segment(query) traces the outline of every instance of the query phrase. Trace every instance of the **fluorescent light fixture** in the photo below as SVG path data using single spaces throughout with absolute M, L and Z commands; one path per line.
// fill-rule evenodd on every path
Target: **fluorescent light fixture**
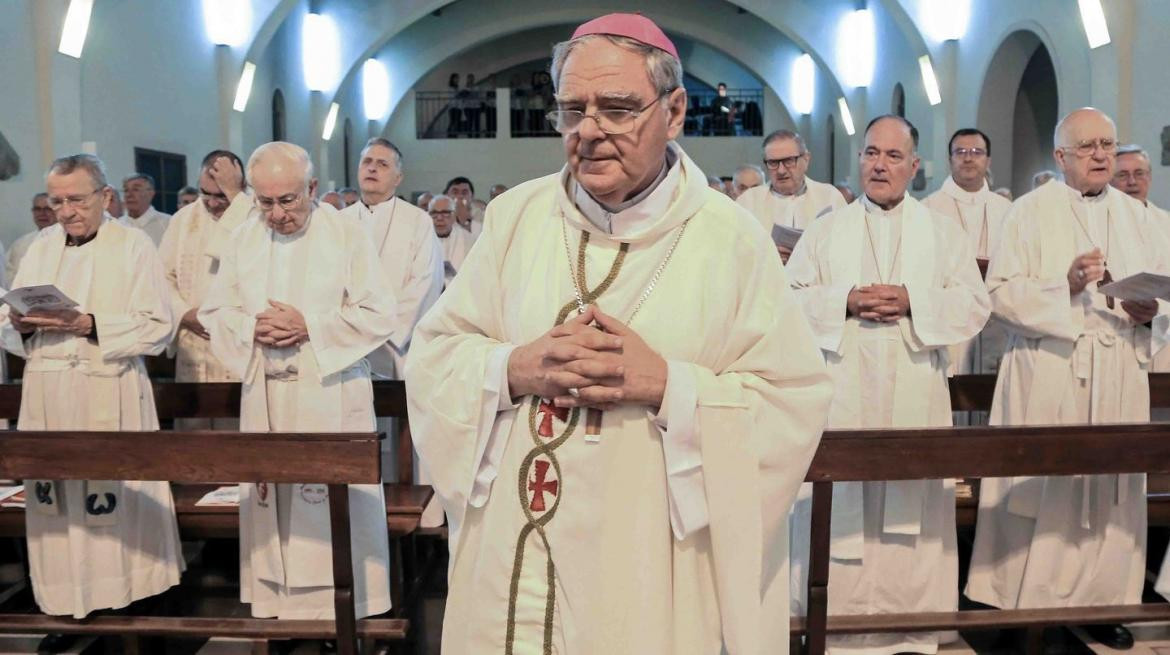
M 923 29 L 930 37 L 939 42 L 951 40 L 957 40 L 963 37 L 967 30 L 970 17 L 970 0 L 925 0 L 919 4 L 921 10 L 920 17 Z
M 205 27 L 208 37 L 212 43 L 218 45 L 237 46 L 245 43 L 251 30 L 252 14 L 251 3 L 246 0 L 202 0 Z
M 365 114 L 368 120 L 380 120 L 389 112 L 390 80 L 386 67 L 377 59 L 371 58 L 363 63 L 362 74 L 362 91 Z
M 246 60 L 238 84 L 233 105 L 233 110 L 239 112 L 243 112 L 246 107 L 250 94 L 253 83 L 256 67 L 256 65 L 252 62 Z
M 92 10 L 93 0 L 71 0 L 66 14 L 58 50 L 62 54 L 80 59 L 87 33 Z
M 838 64 L 843 84 L 852 87 L 867 87 L 872 81 L 876 48 L 876 41 L 873 17 L 868 9 L 860 9 L 847 14 L 841 19 L 837 36 L 837 54 Z
M 813 110 L 815 97 L 815 65 L 809 53 L 803 53 L 793 62 L 791 76 L 791 95 L 793 108 L 796 112 L 806 115 L 811 114 Z
M 1082 21 L 1088 39 L 1089 47 L 1093 49 L 1110 43 L 1111 41 L 1106 20 L 1100 0 L 1078 0 L 1079 8 Z
M 335 127 L 339 110 L 339 104 L 335 102 L 330 105 L 330 107 L 324 123 L 324 127 L 322 135 L 323 140 L 327 141 L 330 140 Z
M 331 90 L 337 79 L 340 68 L 340 57 L 341 47 L 337 27 L 329 16 L 309 13 L 305 15 L 302 38 L 303 69 L 307 88 L 311 91 L 326 91 Z
M 840 96 L 838 99 L 838 106 L 841 119 L 847 134 L 852 137 L 855 133 L 855 128 L 849 107 L 845 98 Z
M 929 55 L 921 55 L 918 60 L 923 83 L 930 105 L 934 106 L 940 104 L 942 100 L 938 82 Z

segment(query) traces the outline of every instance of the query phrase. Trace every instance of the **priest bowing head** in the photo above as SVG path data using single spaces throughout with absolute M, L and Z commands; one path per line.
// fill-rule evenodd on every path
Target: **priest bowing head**
M 247 176 L 252 179 L 256 205 L 260 208 L 270 228 L 282 235 L 295 234 L 303 228 L 313 210 L 317 181 L 313 176 L 313 167 L 307 152 L 298 146 L 285 142 L 271 142 L 257 148 L 249 159 Z
M 686 102 L 677 50 L 657 25 L 639 14 L 611 14 L 588 22 L 554 49 L 552 68 L 557 105 L 547 116 L 564 141 L 566 164 L 560 172 L 518 185 L 488 204 L 482 233 L 459 266 L 453 280 L 414 331 L 406 375 L 413 442 L 448 517 L 452 558 L 442 652 L 676 653 L 764 653 L 788 645 L 787 622 L 764 619 L 787 615 L 786 517 L 823 427 L 830 393 L 828 375 L 765 232 L 747 211 L 707 186 L 705 175 L 674 140 L 681 130 Z M 439 196 L 430 204 L 437 229 L 462 234 L 443 213 L 451 206 Z

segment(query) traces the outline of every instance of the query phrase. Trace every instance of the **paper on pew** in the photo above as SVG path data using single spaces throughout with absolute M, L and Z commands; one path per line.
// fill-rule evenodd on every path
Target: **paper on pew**
M 794 249 L 797 243 L 803 234 L 803 230 L 788 227 L 781 225 L 774 225 L 772 231 L 772 239 L 777 246 L 782 246 L 790 250 Z
M 28 315 L 32 309 L 55 310 L 70 309 L 78 306 L 78 303 L 74 301 L 52 284 L 46 284 L 19 288 L 11 291 L 2 297 L 0 301 L 8 304 L 22 314 Z
M 204 495 L 200 500 L 196 502 L 196 506 L 239 506 L 239 485 L 232 485 L 230 486 L 222 486 Z
M 1124 300 L 1150 300 L 1157 299 L 1170 300 L 1170 276 L 1161 275 L 1147 272 L 1143 272 L 1109 283 L 1099 288 L 1100 292 L 1108 296 Z
M 23 484 L 15 486 L 0 486 L 0 507 L 17 507 L 21 508 L 25 507 L 25 497 Z

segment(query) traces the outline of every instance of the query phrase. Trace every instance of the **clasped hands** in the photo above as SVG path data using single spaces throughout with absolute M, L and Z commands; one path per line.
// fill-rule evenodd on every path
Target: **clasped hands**
M 255 341 L 266 346 L 283 348 L 300 344 L 309 340 L 306 322 L 300 311 L 290 305 L 269 299 L 269 308 L 256 315 L 257 320 L 254 333 Z
M 14 328 L 20 333 L 29 334 L 38 329 L 57 332 L 64 332 L 81 336 L 89 334 L 94 328 L 93 318 L 88 314 L 82 313 L 72 309 L 49 310 L 35 309 L 24 315 L 10 307 L 9 317 Z
M 1071 295 L 1076 295 L 1080 293 L 1092 283 L 1102 281 L 1106 275 L 1106 264 L 1104 256 L 1099 247 L 1077 256 L 1071 264 L 1067 274 L 1067 279 Z M 1156 300 L 1141 301 L 1137 300 L 1121 300 L 1121 307 L 1135 324 L 1144 324 L 1152 321 L 1158 312 L 1158 305 Z
M 863 287 L 855 287 L 849 292 L 847 300 L 847 315 L 870 321 L 892 323 L 910 314 L 910 301 L 907 289 L 900 285 L 873 284 Z
M 508 383 L 513 398 L 531 395 L 552 399 L 557 407 L 594 407 L 608 410 L 621 404 L 644 405 L 656 410 L 661 405 L 667 378 L 667 362 L 648 346 L 640 336 L 625 325 L 591 305 L 585 312 L 552 329 L 536 340 L 513 350 L 508 361 Z

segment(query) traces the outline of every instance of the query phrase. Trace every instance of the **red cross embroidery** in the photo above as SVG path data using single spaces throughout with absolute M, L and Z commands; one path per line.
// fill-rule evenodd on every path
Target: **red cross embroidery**
M 559 485 L 558 481 L 554 480 L 546 482 L 546 476 L 550 466 L 549 462 L 541 460 L 535 460 L 535 480 L 528 483 L 528 489 L 534 493 L 530 506 L 530 510 L 536 512 L 542 512 L 546 510 L 544 497 L 544 493 L 548 492 L 553 495 L 557 494 Z
M 538 431 L 539 435 L 546 438 L 551 438 L 553 435 L 553 424 L 552 419 L 554 415 L 555 417 L 563 422 L 568 419 L 569 408 L 558 408 L 548 401 L 542 400 L 538 406 L 538 410 L 543 416 Z

